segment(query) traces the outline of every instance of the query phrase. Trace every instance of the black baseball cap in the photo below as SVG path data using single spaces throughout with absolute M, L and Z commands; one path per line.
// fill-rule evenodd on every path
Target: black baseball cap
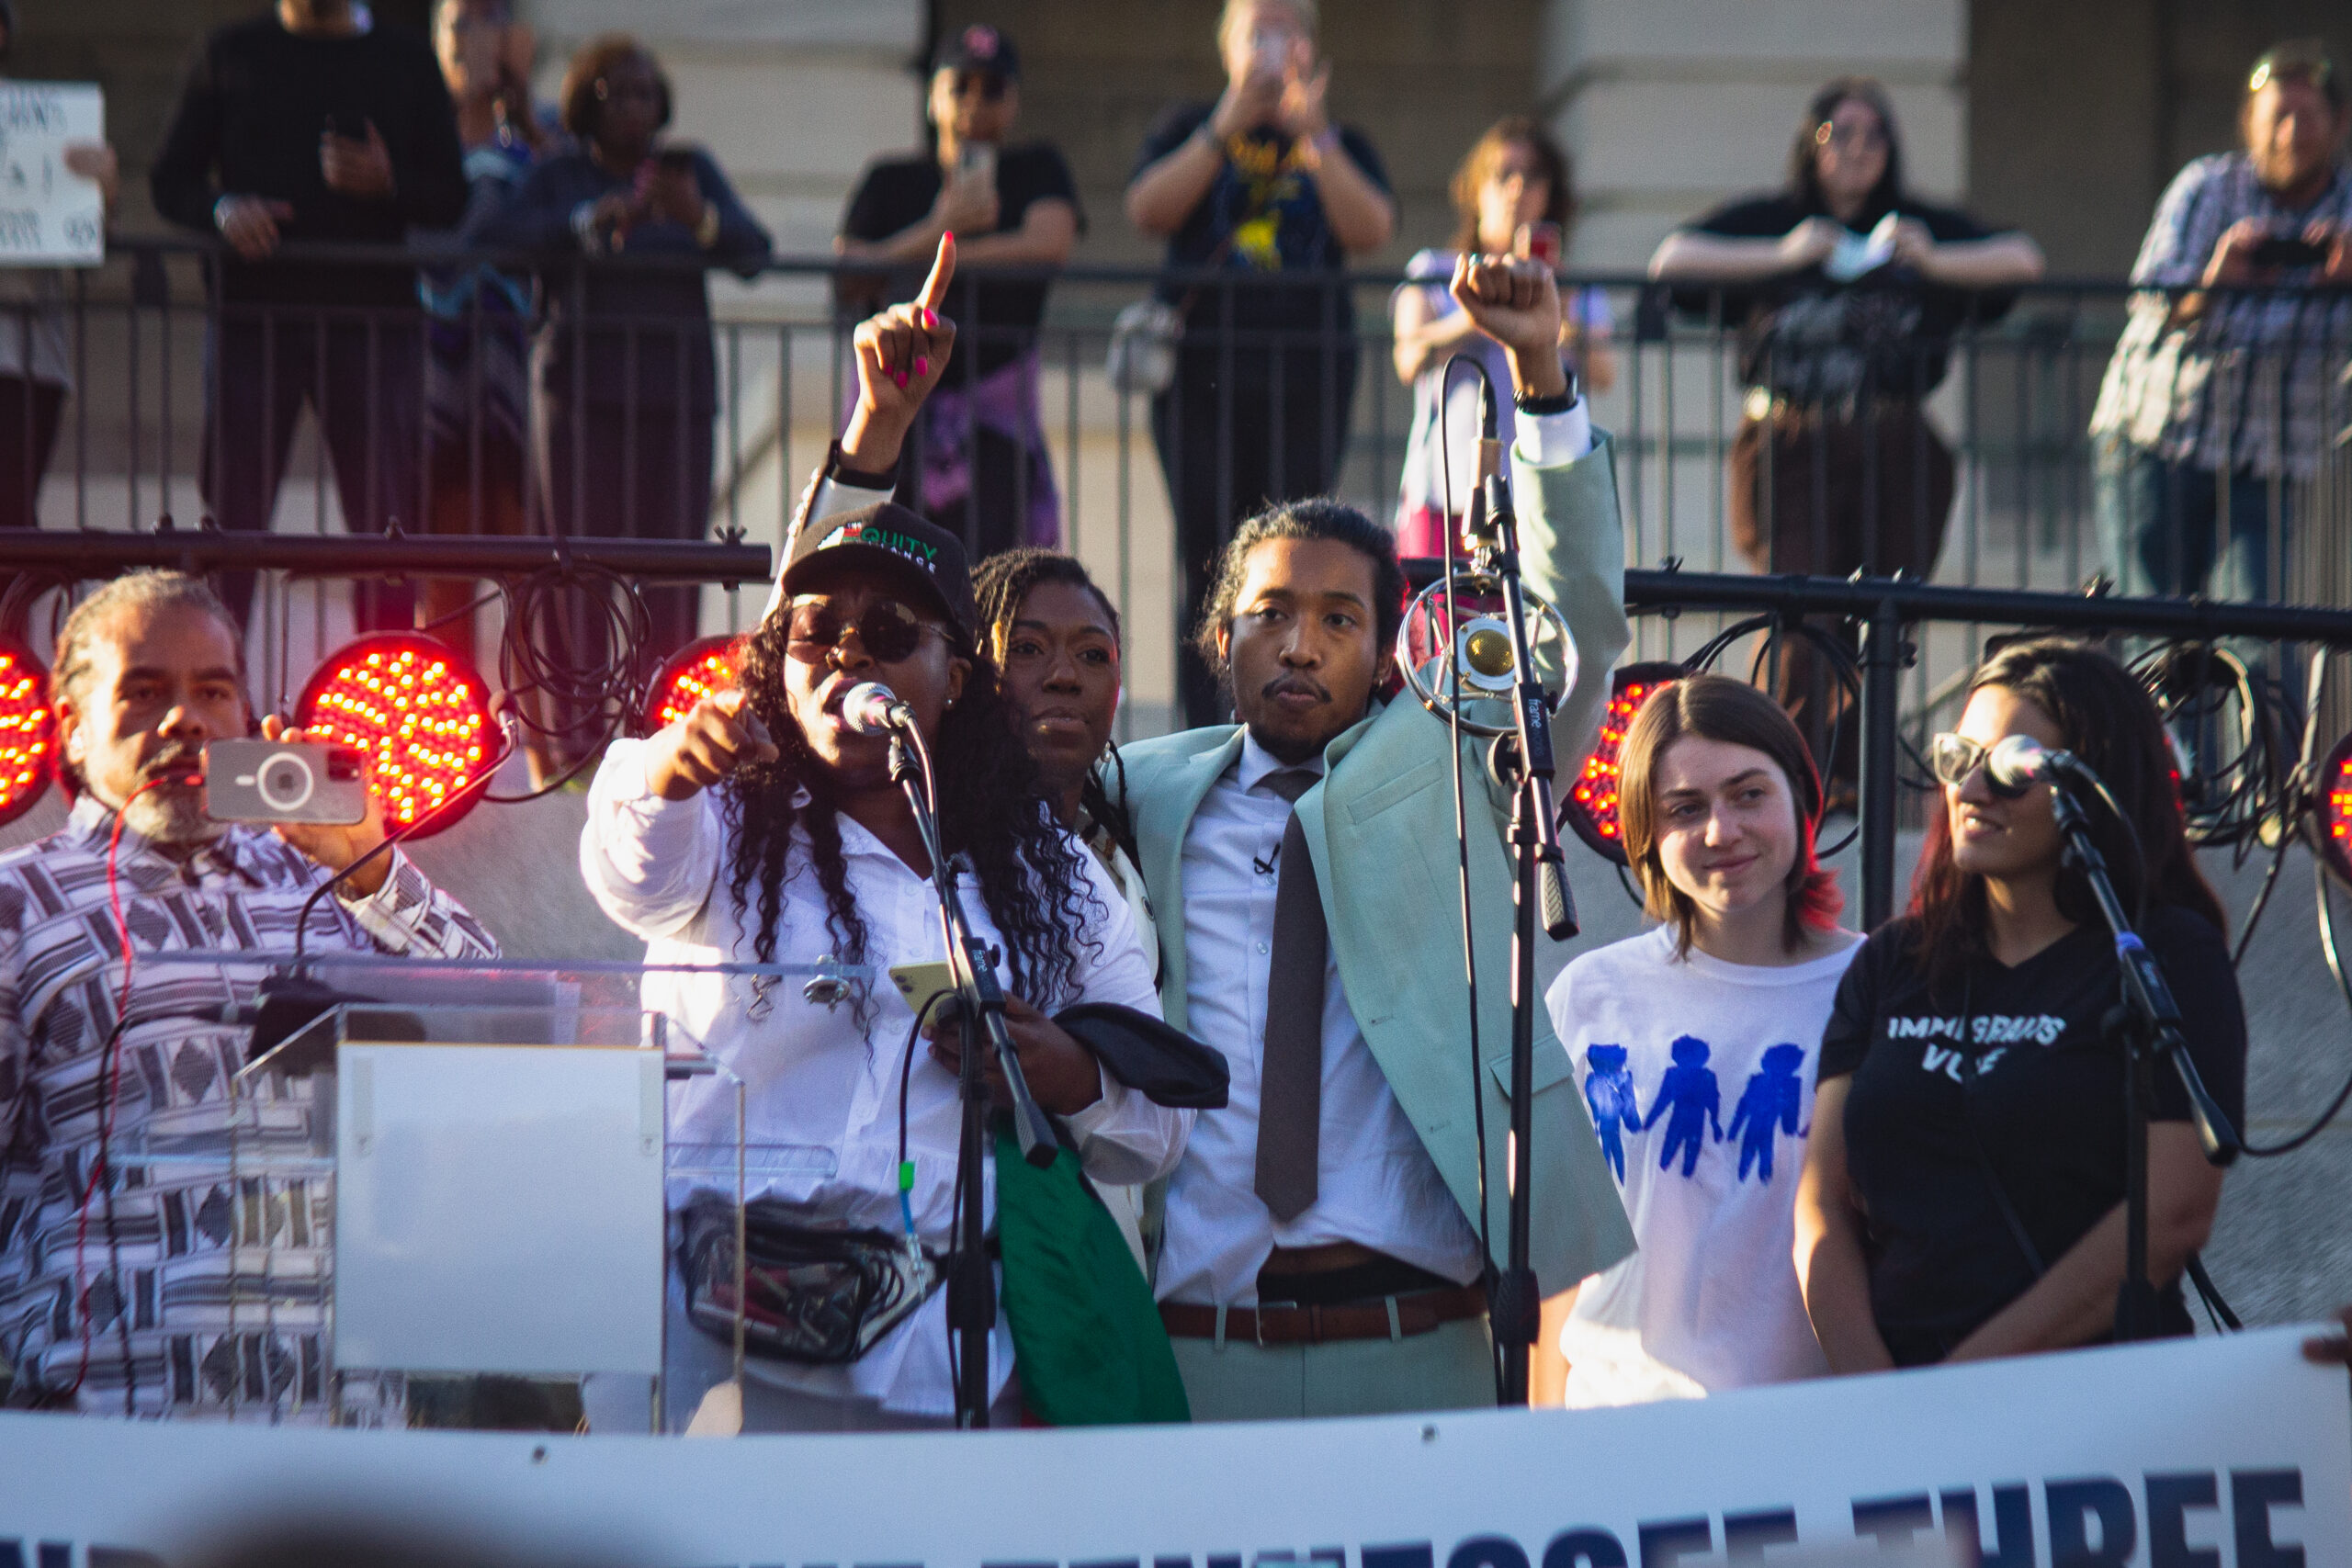
M 1020 79 L 1019 51 L 1010 37 L 989 24 L 974 23 L 941 39 L 934 53 L 933 71 L 991 71 L 1008 81 Z
M 975 637 L 978 615 L 967 559 L 960 538 L 911 510 L 888 500 L 847 512 L 812 520 L 797 533 L 778 580 L 778 602 L 786 602 L 820 562 L 863 566 L 906 586 L 916 602 L 940 612 L 967 642 Z

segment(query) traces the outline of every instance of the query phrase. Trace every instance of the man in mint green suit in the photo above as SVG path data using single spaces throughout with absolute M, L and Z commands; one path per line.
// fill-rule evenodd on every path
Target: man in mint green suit
M 1483 742 L 1464 743 L 1472 898 L 1478 921 L 1479 1064 L 1470 1063 L 1448 727 L 1406 694 L 1383 707 L 1372 695 L 1395 637 L 1402 584 L 1391 536 L 1352 509 L 1323 500 L 1276 506 L 1242 525 L 1220 562 L 1198 647 L 1227 676 L 1240 724 L 1192 730 L 1125 748 L 1125 793 L 1163 947 L 1162 997 L 1169 1020 L 1225 1052 L 1233 1072 L 1229 1108 L 1203 1114 L 1166 1192 L 1155 1282 L 1196 1419 L 1240 1419 L 1464 1407 L 1492 1404 L 1497 1387 L 1482 1293 L 1474 1077 L 1486 1121 L 1488 1223 L 1498 1255 L 1507 1232 L 1511 866 L 1503 839 L 1510 802 L 1484 782 Z M 1519 417 L 1511 460 L 1527 587 L 1559 608 L 1577 645 L 1577 677 L 1555 722 L 1564 778 L 1588 749 L 1628 630 L 1622 605 L 1623 547 L 1609 443 L 1593 433 L 1557 355 L 1561 303 L 1547 268 L 1501 258 L 1467 259 L 1452 287 L 1474 321 L 1510 351 Z M 1538 1008 L 1535 1041 L 1532 1259 L 1543 1292 L 1552 1297 L 1631 1253 L 1633 1237 L 1565 1053 Z

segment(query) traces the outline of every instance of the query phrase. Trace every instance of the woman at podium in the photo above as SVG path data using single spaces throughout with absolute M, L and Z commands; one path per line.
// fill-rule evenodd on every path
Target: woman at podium
M 797 1260 L 769 1270 L 740 1392 L 729 1382 L 735 1085 L 718 1076 L 682 1086 L 671 1098 L 671 1142 L 728 1149 L 725 1172 L 672 1182 L 682 1268 L 672 1286 L 672 1421 L 700 1408 L 703 1425 L 753 1430 L 886 1429 L 950 1425 L 956 1408 L 944 1295 L 906 1246 L 936 1258 L 951 1241 L 960 1117 L 952 1027 L 925 1047 L 914 1009 L 884 972 L 945 959 L 931 863 L 910 804 L 889 776 L 888 738 L 859 732 L 851 689 L 879 682 L 901 703 L 934 758 L 943 845 L 965 865 L 963 900 L 978 936 L 994 951 L 1024 1076 L 1039 1105 L 1064 1123 L 1089 1179 L 1115 1185 L 1155 1179 L 1177 1163 L 1192 1118 L 1123 1086 L 1048 1015 L 1078 1001 L 1118 1003 L 1159 1016 L 1151 966 L 1125 899 L 1083 844 L 1046 811 L 1035 766 L 1008 719 L 994 663 L 980 638 L 968 565 L 956 537 L 888 501 L 902 439 L 944 363 L 955 328 L 936 311 L 954 265 L 951 238 L 922 295 L 858 328 L 859 402 L 788 537 L 775 590 L 743 658 L 740 689 L 710 696 L 658 735 L 614 746 L 597 773 L 582 844 L 583 875 L 606 913 L 648 942 L 650 962 L 797 965 L 792 977 L 649 973 L 643 1000 L 686 1029 L 747 1088 L 752 1252 Z M 1012 1424 L 1017 1391 L 1012 1339 L 1001 1314 L 990 1347 L 992 1424 Z M 799 976 L 827 958 L 874 978 L 805 987 Z

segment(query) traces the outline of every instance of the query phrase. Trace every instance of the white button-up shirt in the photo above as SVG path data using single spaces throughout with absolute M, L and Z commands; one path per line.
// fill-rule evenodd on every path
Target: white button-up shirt
M 865 1022 L 848 1001 L 831 1010 L 803 999 L 799 979 L 653 971 L 643 981 L 643 1006 L 671 1017 L 746 1085 L 751 1196 L 787 1202 L 808 1224 L 903 1232 L 897 1182 L 899 1080 L 913 1022 L 911 1009 L 887 978 L 865 986 Z M 715 791 L 671 803 L 647 789 L 641 741 L 613 746 L 596 774 L 580 854 L 586 884 L 611 919 L 648 940 L 649 963 L 753 963 L 758 893 L 741 912 L 728 888 L 729 836 Z M 853 1364 L 827 1368 L 755 1359 L 746 1374 L 819 1397 L 872 1400 L 899 1414 L 946 1416 L 954 1411 L 944 1289 Z M 849 891 L 867 928 L 866 960 L 878 976 L 890 964 L 942 962 L 945 956 L 936 891 L 857 822 L 838 818 Z M 1156 1179 L 1175 1164 L 1194 1113 L 1160 1107 L 1106 1077 L 1101 1100 L 1068 1120 L 1089 1178 L 1112 1185 Z M 1151 968 L 1124 896 L 1076 838 L 1069 838 L 1091 891 L 1087 929 L 1072 938 L 1078 962 L 1076 995 L 1027 998 L 1048 1012 L 1080 1000 L 1120 1003 L 1159 1016 Z M 956 1080 L 917 1040 L 907 1099 L 907 1153 L 916 1168 L 911 1201 L 918 1236 L 934 1252 L 950 1246 L 952 1194 L 961 1122 Z M 724 1077 L 704 1077 L 672 1089 L 669 1122 L 673 1148 L 701 1148 L 719 1170 L 673 1177 L 673 1205 L 697 1189 L 732 1196 L 737 1091 Z M 837 951 L 803 832 L 796 830 L 775 954 L 778 964 L 809 964 Z M 1002 1391 L 1014 1359 L 1009 1326 L 1000 1314 L 991 1348 L 992 1397 Z M 1004 941 L 968 877 L 963 901 L 978 937 L 1001 947 Z M 993 1213 L 993 1162 L 989 1163 L 986 1202 Z
M 1232 1076 L 1227 1107 L 1198 1122 L 1170 1186 L 1157 1293 L 1164 1300 L 1254 1305 L 1258 1271 L 1274 1248 L 1354 1242 L 1465 1284 L 1482 1269 L 1477 1238 L 1392 1091 L 1349 1006 L 1334 956 L 1326 953 L 1317 1201 L 1290 1222 L 1278 1224 L 1254 1190 L 1261 1076 L 1281 845 L 1293 807 L 1263 781 L 1286 767 L 1245 735 L 1240 754 L 1204 797 L 1189 828 L 1182 854 L 1190 1031 L 1226 1055 Z M 1300 766 L 1323 773 L 1320 756 Z

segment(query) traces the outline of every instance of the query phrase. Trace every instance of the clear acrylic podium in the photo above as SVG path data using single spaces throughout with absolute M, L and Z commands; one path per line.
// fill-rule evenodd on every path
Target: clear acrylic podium
M 325 1350 L 335 1421 L 347 1381 L 501 1375 L 545 1381 L 615 1374 L 651 1395 L 633 1429 L 662 1427 L 669 1243 L 665 1188 L 679 1182 L 733 1195 L 740 1222 L 746 1169 L 788 1155 L 744 1149 L 739 1082 L 736 1143 L 671 1149 L 666 1137 L 666 1084 L 724 1071 L 666 1018 L 639 1005 L 639 965 L 463 964 L 320 957 L 306 966 L 316 1013 L 253 1055 L 236 1079 L 224 1151 L 229 1188 L 263 1218 L 241 1224 L 224 1283 L 229 1326 L 315 1333 Z

